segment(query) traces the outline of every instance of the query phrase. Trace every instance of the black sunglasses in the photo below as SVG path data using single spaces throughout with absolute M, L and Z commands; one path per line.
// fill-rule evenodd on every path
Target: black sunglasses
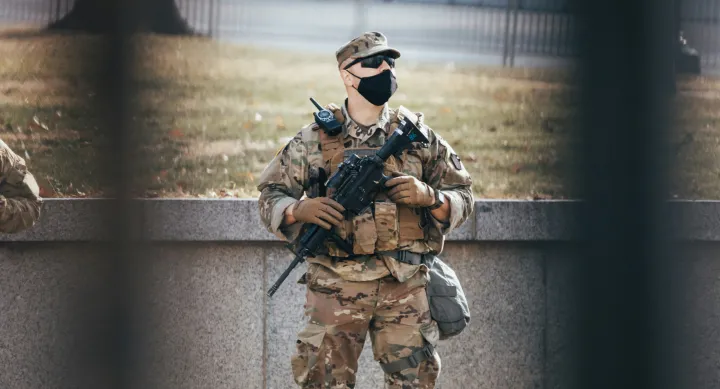
M 362 67 L 367 68 L 373 68 L 377 69 L 381 65 L 383 61 L 387 62 L 390 67 L 394 68 L 395 63 L 395 59 L 389 56 L 382 54 L 378 54 L 370 57 L 360 58 L 356 59 L 343 68 L 346 70 L 355 64 L 360 62 Z

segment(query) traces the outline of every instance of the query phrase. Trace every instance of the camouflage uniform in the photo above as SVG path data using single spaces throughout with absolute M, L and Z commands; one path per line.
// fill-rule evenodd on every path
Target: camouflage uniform
M 428 210 L 395 204 L 382 194 L 377 196 L 371 210 L 345 222 L 344 228 L 332 227 L 343 238 L 353 238 L 353 253 L 345 253 L 330 242 L 326 243 L 327 254 L 307 259 L 308 269 L 299 282 L 307 285 L 305 313 L 310 319 L 308 325 L 298 335 L 296 355 L 291 359 L 295 382 L 304 388 L 354 388 L 358 359 L 369 329 L 375 359 L 384 364 L 405 358 L 423 348 L 426 343 L 436 345 L 438 338 L 437 324 L 431 320 L 425 288 L 428 279 L 426 266 L 402 262 L 384 253 L 391 251 L 438 254 L 443 250 L 444 236 L 462 224 L 474 210 L 470 176 L 449 144 L 423 122 L 423 114 L 402 108 L 392 109 L 386 103 L 375 125 L 365 127 L 353 121 L 347 111 L 347 99 L 343 106 L 327 105 L 343 125 L 342 133 L 331 138 L 314 123 L 303 127 L 275 157 L 263 172 L 258 188 L 261 192 L 259 204 L 261 218 L 267 229 L 283 240 L 294 241 L 298 236 L 302 222 L 283 227 L 284 211 L 305 194 L 309 197 L 317 196 L 318 173 L 322 168 L 330 177 L 339 163 L 351 153 L 373 152 L 379 148 L 392 133 L 402 118 L 407 117 L 425 127 L 430 142 L 427 147 L 416 146 L 396 158 L 392 155 L 386 162 L 384 175 L 399 172 L 413 176 L 442 192 L 451 207 L 450 217 L 446 224 L 436 220 Z M 433 355 L 413 368 L 407 368 L 385 375 L 386 388 L 433 388 L 440 371 L 440 358 L 434 350 Z M 364 48 L 349 51 L 361 55 L 368 51 L 379 52 L 377 34 L 371 33 L 357 38 Z M 338 63 L 343 51 L 349 53 L 347 47 L 338 51 Z
M 15 233 L 29 228 L 35 224 L 40 216 L 42 201 L 39 195 L 39 188 L 32 174 L 28 171 L 24 160 L 13 152 L 4 142 L 0 139 L 0 233 Z

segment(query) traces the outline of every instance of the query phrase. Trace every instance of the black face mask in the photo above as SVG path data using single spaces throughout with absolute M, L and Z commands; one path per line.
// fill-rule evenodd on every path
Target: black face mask
M 360 79 L 360 82 L 357 89 L 362 96 L 373 105 L 378 106 L 385 104 L 397 89 L 397 83 L 394 75 L 390 70 L 386 70 L 378 74 L 370 77 L 361 78 L 351 73 L 354 76 Z

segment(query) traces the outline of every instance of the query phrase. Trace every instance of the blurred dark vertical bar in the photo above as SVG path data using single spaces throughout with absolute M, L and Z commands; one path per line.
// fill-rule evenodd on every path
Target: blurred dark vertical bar
M 124 389 L 133 387 L 133 365 L 132 306 L 134 250 L 130 232 L 141 229 L 135 222 L 130 192 L 133 167 L 131 155 L 133 146 L 130 105 L 132 90 L 131 72 L 133 57 L 130 35 L 135 29 L 138 18 L 137 8 L 141 0 L 105 0 L 113 2 L 115 18 L 107 41 L 105 60 L 99 84 L 99 90 L 105 91 L 103 103 L 104 124 L 112 147 L 108 157 L 106 169 L 114 183 L 114 204 L 107 219 L 110 226 L 111 236 L 114 237 L 109 254 L 110 278 L 107 286 L 108 302 L 111 311 L 106 323 L 98 324 L 106 326 L 108 331 L 109 365 L 113 368 L 110 381 L 113 389 Z
M 669 349 L 673 343 L 673 296 L 667 230 L 672 223 L 664 212 L 667 198 L 666 182 L 667 163 L 664 159 L 669 125 L 672 115 L 670 101 L 674 84 L 672 16 L 672 0 L 607 0 L 577 2 L 581 16 L 580 50 L 582 61 L 582 108 L 583 158 L 578 178 L 584 188 L 583 247 L 577 279 L 579 293 L 579 340 L 576 344 L 580 363 L 578 388 L 588 389 L 599 388 L 682 388 L 677 383 L 677 365 L 672 363 L 673 354 Z

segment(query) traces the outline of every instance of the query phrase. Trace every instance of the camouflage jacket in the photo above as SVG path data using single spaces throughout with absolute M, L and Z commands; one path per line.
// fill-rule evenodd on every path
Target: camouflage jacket
M 0 233 L 15 233 L 30 228 L 36 223 L 40 216 L 42 201 L 39 195 L 39 188 L 33 176 L 27 169 L 24 159 L 16 154 L 0 139 Z
M 474 203 L 471 188 L 471 178 L 449 144 L 423 122 L 423 113 L 414 113 L 427 131 L 430 144 L 426 147 L 404 153 L 400 165 L 402 172 L 414 176 L 434 188 L 441 190 L 451 207 L 450 218 L 446 223 L 439 222 L 426 209 L 424 217 L 426 222 L 420 235 L 410 239 L 400 239 L 400 249 L 414 252 L 439 254 L 443 248 L 445 236 L 466 221 L 473 210 Z M 261 193 L 259 200 L 260 216 L 267 230 L 284 240 L 293 241 L 302 227 L 302 223 L 295 223 L 289 226 L 282 226 L 285 209 L 304 195 L 311 197 L 313 172 L 321 168 L 332 171 L 336 161 L 328 163 L 321 149 L 323 132 L 314 123 L 304 126 L 287 145 L 279 151 L 263 172 L 258 189 Z M 400 262 L 391 257 L 377 254 L 366 256 L 359 260 L 332 261 L 329 256 L 308 257 L 308 262 L 321 264 L 333 270 L 344 279 L 354 281 L 369 281 L 391 274 L 401 282 L 413 276 L 420 266 Z M 376 124 L 366 128 L 353 121 L 347 111 L 346 102 L 341 108 L 333 104 L 328 106 L 344 124 L 340 136 L 345 150 L 356 148 L 379 148 L 397 125 L 399 109 L 390 109 L 386 103 Z M 376 197 L 375 216 L 377 220 L 381 208 Z M 385 232 L 378 229 L 375 236 L 380 236 Z M 357 225 L 358 220 L 348 222 Z M 354 219 L 363 219 L 362 214 Z M 402 219 L 399 224 L 403 228 Z

